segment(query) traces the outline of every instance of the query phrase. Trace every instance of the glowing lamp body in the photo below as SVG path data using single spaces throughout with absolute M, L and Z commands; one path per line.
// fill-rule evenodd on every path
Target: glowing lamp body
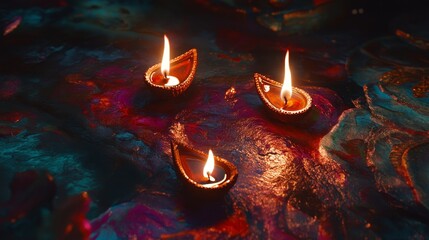
M 179 177 L 188 191 L 200 198 L 215 197 L 219 197 L 224 195 L 235 184 L 238 174 L 236 167 L 233 164 L 226 160 L 215 156 L 211 150 L 207 154 L 191 148 L 185 145 L 173 142 L 171 144 L 174 163 L 176 171 Z
M 154 65 L 147 70 L 145 74 L 145 81 L 153 92 L 160 96 L 167 97 L 176 97 L 183 93 L 191 84 L 195 75 L 197 64 L 197 49 L 192 49 L 185 53 L 173 59 L 170 59 L 170 47 L 168 38 L 164 35 L 164 49 L 161 63 Z
M 302 89 L 292 86 L 292 76 L 289 64 L 289 51 L 287 51 L 285 58 L 285 72 L 283 84 L 257 73 L 255 73 L 254 78 L 258 93 L 265 106 L 277 117 L 283 120 L 291 116 L 296 116 L 305 113 L 310 109 L 312 102 L 311 96 Z

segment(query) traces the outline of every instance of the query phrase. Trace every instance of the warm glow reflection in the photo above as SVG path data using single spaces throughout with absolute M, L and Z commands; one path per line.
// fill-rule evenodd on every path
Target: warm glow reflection
M 161 66 L 161 71 L 165 78 L 167 78 L 168 75 L 170 70 L 170 48 L 169 41 L 166 35 L 164 35 L 164 49 Z
M 287 51 L 285 58 L 285 71 L 284 80 L 280 94 L 280 98 L 282 99 L 285 104 L 291 99 L 292 95 L 292 86 L 291 73 L 289 65 L 289 51 Z
M 207 160 L 203 170 L 203 174 L 205 178 L 212 182 L 215 181 L 215 178 L 211 176 L 212 173 L 214 169 L 215 164 L 214 160 L 214 156 L 212 150 L 209 150 L 209 152 Z

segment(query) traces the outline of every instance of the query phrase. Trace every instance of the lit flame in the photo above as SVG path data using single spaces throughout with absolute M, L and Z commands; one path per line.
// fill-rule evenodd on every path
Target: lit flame
M 203 170 L 203 174 L 205 178 L 212 182 L 215 181 L 215 178 L 211 176 L 212 173 L 214 169 L 215 164 L 214 160 L 214 156 L 212 150 L 209 150 L 209 152 L 207 160 Z
M 285 105 L 291 98 L 292 96 L 292 84 L 291 73 L 289 65 L 289 51 L 287 51 L 285 58 L 285 71 L 284 80 L 280 94 L 280 97 L 283 101 Z
M 167 78 L 168 75 L 170 70 L 170 48 L 169 41 L 166 35 L 164 35 L 164 49 L 161 66 L 161 71 L 164 76 L 164 78 Z

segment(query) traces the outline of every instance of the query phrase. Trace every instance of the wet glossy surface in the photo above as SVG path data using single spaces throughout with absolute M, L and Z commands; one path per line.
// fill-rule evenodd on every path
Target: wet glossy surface
M 236 1 L 155 1 L 52 0 L 1 3 L 0 70 L 0 235 L 18 239 L 30 239 L 42 235 L 50 239 L 156 239 L 160 238 L 187 239 L 298 239 L 371 239 L 378 238 L 423 239 L 429 237 L 428 218 L 427 146 L 429 126 L 428 99 L 425 77 L 403 82 L 403 76 L 420 76 L 428 70 L 426 25 L 400 15 L 402 9 L 412 10 L 413 1 L 401 7 L 388 3 L 362 6 L 350 0 L 339 6 L 337 1 L 269 1 L 261 3 Z M 208 203 L 190 201 L 174 169 L 170 146 L 170 139 L 186 143 L 197 149 L 216 149 L 216 153 L 234 164 L 240 176 L 223 200 Z M 290 49 L 294 85 L 308 92 L 313 100 L 313 106 L 300 121 L 290 124 L 272 119 L 258 96 L 253 78 L 255 72 L 272 73 L 271 79 L 281 79 L 285 49 Z M 198 68 L 194 81 L 184 93 L 175 99 L 159 98 L 144 82 L 144 74 L 149 67 L 159 62 L 162 51 L 162 37 L 166 32 L 170 38 L 173 57 L 192 48 L 198 49 Z M 385 10 L 392 5 L 394 12 Z

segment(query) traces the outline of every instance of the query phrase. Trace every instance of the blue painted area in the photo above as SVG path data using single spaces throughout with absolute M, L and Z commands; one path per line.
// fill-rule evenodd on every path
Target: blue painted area
M 95 238 L 92 237 L 92 239 L 103 240 L 119 240 L 122 238 L 119 238 L 116 234 L 114 230 L 109 227 L 106 227 L 101 230 Z
M 314 1 L 227 1 L 173 1 L 105 0 L 37 0 L 33 1 L 10 1 L 10 9 L 0 10 L 0 15 L 10 18 L 19 15 L 23 17 L 23 25 L 0 40 L 0 202 L 9 199 L 8 184 L 14 173 L 30 169 L 45 169 L 52 173 L 58 186 L 54 208 L 70 195 L 87 190 L 92 200 L 87 218 L 91 220 L 94 239 L 145 239 L 158 238 L 163 234 L 178 234 L 171 238 L 238 239 L 330 238 L 334 239 L 423 238 L 429 235 L 427 222 L 427 207 L 417 203 L 390 158 L 392 149 L 408 140 L 415 142 L 418 138 L 406 132 L 427 130 L 427 113 L 413 106 L 426 104 L 428 100 L 400 102 L 395 95 L 376 88 L 381 74 L 398 66 L 427 66 L 427 54 L 403 45 L 408 43 L 390 35 L 394 42 L 379 39 L 379 35 L 392 34 L 385 17 L 373 16 L 382 32 L 361 20 L 339 19 L 341 13 L 352 14 L 346 9 L 323 11 L 332 1 L 320 8 L 315 8 Z M 239 180 L 227 197 L 219 203 L 200 209 L 182 188 L 172 164 L 169 142 L 171 138 L 182 140 L 203 151 L 211 147 L 221 156 L 236 164 L 239 170 Z M 253 84 L 252 75 L 256 72 L 281 76 L 284 53 L 287 48 L 293 53 L 294 84 L 324 86 L 304 88 L 314 97 L 314 108 L 308 125 L 301 127 L 275 121 L 268 116 Z M 183 96 L 173 99 L 160 99 L 144 85 L 143 77 L 146 69 L 159 61 L 164 33 L 170 36 L 173 57 L 191 48 L 198 48 L 198 70 L 192 86 Z M 424 193 L 426 165 L 416 161 L 410 165 L 411 179 L 419 193 Z M 335 127 L 331 129 L 344 107 L 343 100 L 350 105 L 356 94 L 368 101 L 370 109 L 352 109 L 344 113 Z M 366 99 L 359 93 L 351 95 L 350 83 L 344 73 L 344 61 L 349 55 L 348 68 L 350 79 L 361 86 L 368 85 Z M 17 122 L 2 115 L 15 111 L 29 116 Z M 24 216 L 24 221 L 46 231 L 43 224 L 29 216 Z M 314 10 L 293 15 L 297 4 Z M 237 92 L 225 100 L 225 93 L 233 85 Z M 17 85 L 17 91 L 2 83 L 10 80 Z M 409 90 L 399 90 L 404 98 L 412 98 Z M 324 25 L 324 20 L 333 20 L 333 26 Z M 22 131 L 14 136 L 12 127 Z M 368 45 L 360 43 L 375 37 Z M 344 96 L 342 101 L 332 89 Z M 296 36 L 287 33 L 303 31 Z M 45 2 L 52 6 L 36 6 Z
M 411 108 L 405 105 L 401 104 L 397 102 L 389 95 L 381 91 L 378 85 L 368 85 L 366 92 L 370 109 L 374 115 L 384 120 L 395 123 L 398 127 L 412 129 L 418 131 L 429 131 L 429 116 L 418 112 Z
M 0 138 L 0 161 L 2 176 L 5 184 L 9 182 L 12 177 L 15 173 L 31 169 L 41 169 L 49 171 L 55 178 L 59 187 L 60 194 L 71 195 L 90 190 L 96 186 L 95 179 L 91 172 L 82 165 L 81 161 L 83 154 L 72 150 L 61 144 L 56 144 L 55 149 L 50 149 L 51 141 L 63 141 L 48 133 L 30 133 L 25 131 L 16 136 L 7 138 Z M 2 191 L 2 199 L 7 198 Z
M 134 138 L 134 135 L 131 133 L 127 132 L 123 132 L 118 134 L 117 133 L 116 138 L 121 141 L 126 141 L 130 140 Z
M 60 62 L 61 66 L 71 66 L 79 63 L 90 58 L 94 58 L 100 61 L 112 61 L 123 58 L 127 57 L 128 54 L 118 49 L 91 49 L 77 48 L 73 48 L 66 51 L 64 56 Z

